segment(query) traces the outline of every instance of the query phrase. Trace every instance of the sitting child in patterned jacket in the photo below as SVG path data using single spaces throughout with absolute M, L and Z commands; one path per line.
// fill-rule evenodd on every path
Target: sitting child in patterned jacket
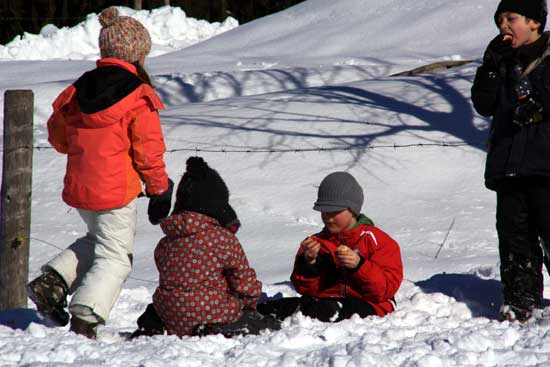
M 240 225 L 235 212 L 229 203 L 229 192 L 221 176 L 200 157 L 191 157 L 186 161 L 187 167 L 177 189 L 176 200 L 172 214 L 160 222 L 165 235 L 155 249 L 154 256 L 159 273 L 159 284 L 153 296 L 153 302 L 138 319 L 139 329 L 132 334 L 131 338 L 143 335 L 151 336 L 165 333 L 181 336 L 220 333 L 228 337 L 239 334 L 256 334 L 265 328 L 276 329 L 280 328 L 278 321 L 255 312 L 257 301 L 261 294 L 261 283 L 256 277 L 255 270 L 251 268 L 241 245 L 235 235 Z
M 321 232 L 303 240 L 296 256 L 291 281 L 296 290 L 303 297 L 293 297 L 270 301 L 256 306 L 261 314 L 274 316 L 281 320 L 299 311 L 305 315 L 326 322 L 335 322 L 349 318 L 354 314 L 364 317 L 371 315 L 383 316 L 393 311 L 395 307 L 394 297 L 403 279 L 402 262 L 399 245 L 388 235 L 374 225 L 371 220 L 361 213 L 363 201 L 363 190 L 353 176 L 345 172 L 332 172 L 322 181 L 318 190 L 318 197 L 313 209 L 321 212 L 321 217 L 325 226 Z

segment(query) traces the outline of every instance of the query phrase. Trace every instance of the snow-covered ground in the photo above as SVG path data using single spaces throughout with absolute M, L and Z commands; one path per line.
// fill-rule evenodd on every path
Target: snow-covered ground
M 351 366 L 550 366 L 550 324 L 534 321 L 523 326 L 495 321 L 501 303 L 496 232 L 494 228 L 495 195 L 483 187 L 484 146 L 489 122 L 476 115 L 470 103 L 470 89 L 477 62 L 444 72 L 407 77 L 389 77 L 394 73 L 437 61 L 479 59 L 486 44 L 497 32 L 492 19 L 497 0 L 338 0 L 309 0 L 290 9 L 235 28 L 193 46 L 161 55 L 170 37 L 160 37 L 153 48 L 158 54 L 145 63 L 167 108 L 161 115 L 168 150 L 166 160 L 170 176 L 178 182 L 188 156 L 199 154 L 223 175 L 231 191 L 231 200 L 241 220 L 240 239 L 263 284 L 264 298 L 295 295 L 288 281 L 295 252 L 302 238 L 321 229 L 320 215 L 311 209 L 320 180 L 333 170 L 347 170 L 357 177 L 365 189 L 364 212 L 401 244 L 406 279 L 397 295 L 398 310 L 385 318 L 353 319 L 330 325 L 297 315 L 285 321 L 284 330 L 228 340 L 220 336 L 178 338 L 163 336 L 127 341 L 120 335 L 134 330 L 137 317 L 151 300 L 157 277 L 152 252 L 162 233 L 145 219 L 147 200 L 141 200 L 134 268 L 107 325 L 99 329 L 98 340 L 91 341 L 47 324 L 32 307 L 0 312 L 0 366 Z M 91 33 L 76 28 L 95 28 L 96 16 L 91 14 L 83 25 L 56 33 L 60 39 L 41 37 L 52 50 L 42 61 L 7 60 L 0 62 L 0 90 L 30 88 L 35 92 L 35 146 L 47 146 L 45 124 L 55 95 L 84 71 L 94 67 L 92 54 L 67 45 L 94 42 Z M 34 150 L 30 278 L 38 275 L 40 266 L 85 231 L 75 210 L 71 210 L 60 199 L 65 158 L 50 149 Z M 182 34 L 180 22 L 170 21 L 178 9 L 165 8 L 151 13 L 138 13 L 152 34 Z M 36 45 L 24 42 L 10 46 L 12 54 L 31 56 Z M 64 56 L 52 51 L 62 45 Z

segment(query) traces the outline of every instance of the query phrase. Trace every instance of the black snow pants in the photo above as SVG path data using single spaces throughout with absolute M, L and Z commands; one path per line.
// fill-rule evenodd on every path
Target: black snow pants
M 274 316 L 279 319 L 282 320 L 299 311 L 306 316 L 314 318 L 324 322 L 334 321 L 335 322 L 350 318 L 354 314 L 358 314 L 361 318 L 372 315 L 376 315 L 374 308 L 368 303 L 356 298 L 321 298 L 309 296 L 292 297 L 269 301 L 265 303 L 257 305 L 257 309 L 261 314 Z
M 543 262 L 543 252 L 539 238 L 546 247 L 550 246 L 550 178 L 538 177 L 504 178 L 497 188 L 497 228 L 499 243 L 500 266 L 503 300 L 504 304 L 510 305 L 529 310 L 540 306 L 542 302 L 543 282 L 542 266 Z

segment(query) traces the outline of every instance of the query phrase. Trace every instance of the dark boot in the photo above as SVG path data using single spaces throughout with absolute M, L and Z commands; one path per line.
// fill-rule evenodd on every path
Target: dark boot
M 67 302 L 68 286 L 60 275 L 52 269 L 49 269 L 40 276 L 36 278 L 27 285 L 26 289 L 28 296 L 35 304 L 39 312 L 48 318 L 62 326 L 69 324 L 69 315 L 65 309 Z
M 498 320 L 502 322 L 502 321 L 506 321 L 513 322 L 517 321 L 520 323 L 526 323 L 531 318 L 533 313 L 533 309 L 523 308 L 511 305 L 502 305 L 499 312 Z
M 252 310 L 244 310 L 240 319 L 232 323 L 222 324 L 206 324 L 197 326 L 191 335 L 198 336 L 203 336 L 217 334 L 222 334 L 224 337 L 229 338 L 239 335 L 257 335 L 264 330 L 276 331 L 281 329 L 281 321 L 274 316 L 270 315 L 263 315 L 256 311 Z
M 271 300 L 265 303 L 259 304 L 257 306 L 257 311 L 264 315 L 269 315 L 278 318 L 279 320 L 283 320 L 288 317 L 292 315 L 301 309 L 303 300 L 302 297 L 290 297 L 286 298 L 282 298 L 277 300 Z
M 96 330 L 98 323 L 92 323 L 73 316 L 70 320 L 70 331 L 71 331 L 77 334 L 82 335 L 90 339 L 96 339 L 97 335 Z
M 133 339 L 141 336 L 145 336 L 164 335 L 164 326 L 161 320 L 153 306 L 153 304 L 149 304 L 146 308 L 145 312 L 141 315 L 139 317 L 137 321 L 138 329 L 131 334 L 127 339 Z

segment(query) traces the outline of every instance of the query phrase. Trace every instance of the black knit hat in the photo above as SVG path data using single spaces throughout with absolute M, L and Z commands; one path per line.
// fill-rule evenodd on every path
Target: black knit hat
M 498 28 L 499 27 L 498 16 L 504 12 L 512 12 L 517 13 L 540 23 L 539 33 L 544 30 L 548 13 L 546 0 L 501 0 L 495 13 L 494 18 Z
M 183 176 L 178 185 L 173 213 L 179 213 L 183 211 L 192 211 L 207 215 L 219 221 L 222 226 L 227 227 L 232 227 L 239 224 L 236 213 L 229 204 L 229 192 L 225 183 L 216 170 L 210 168 L 206 162 L 200 157 L 190 157 L 186 163 L 186 171 Z
M 360 214 L 364 199 L 363 195 L 363 191 L 360 185 L 352 175 L 346 172 L 333 172 L 324 178 L 319 187 L 317 200 L 314 204 L 313 209 L 322 212 L 334 212 L 349 209 L 355 214 Z

